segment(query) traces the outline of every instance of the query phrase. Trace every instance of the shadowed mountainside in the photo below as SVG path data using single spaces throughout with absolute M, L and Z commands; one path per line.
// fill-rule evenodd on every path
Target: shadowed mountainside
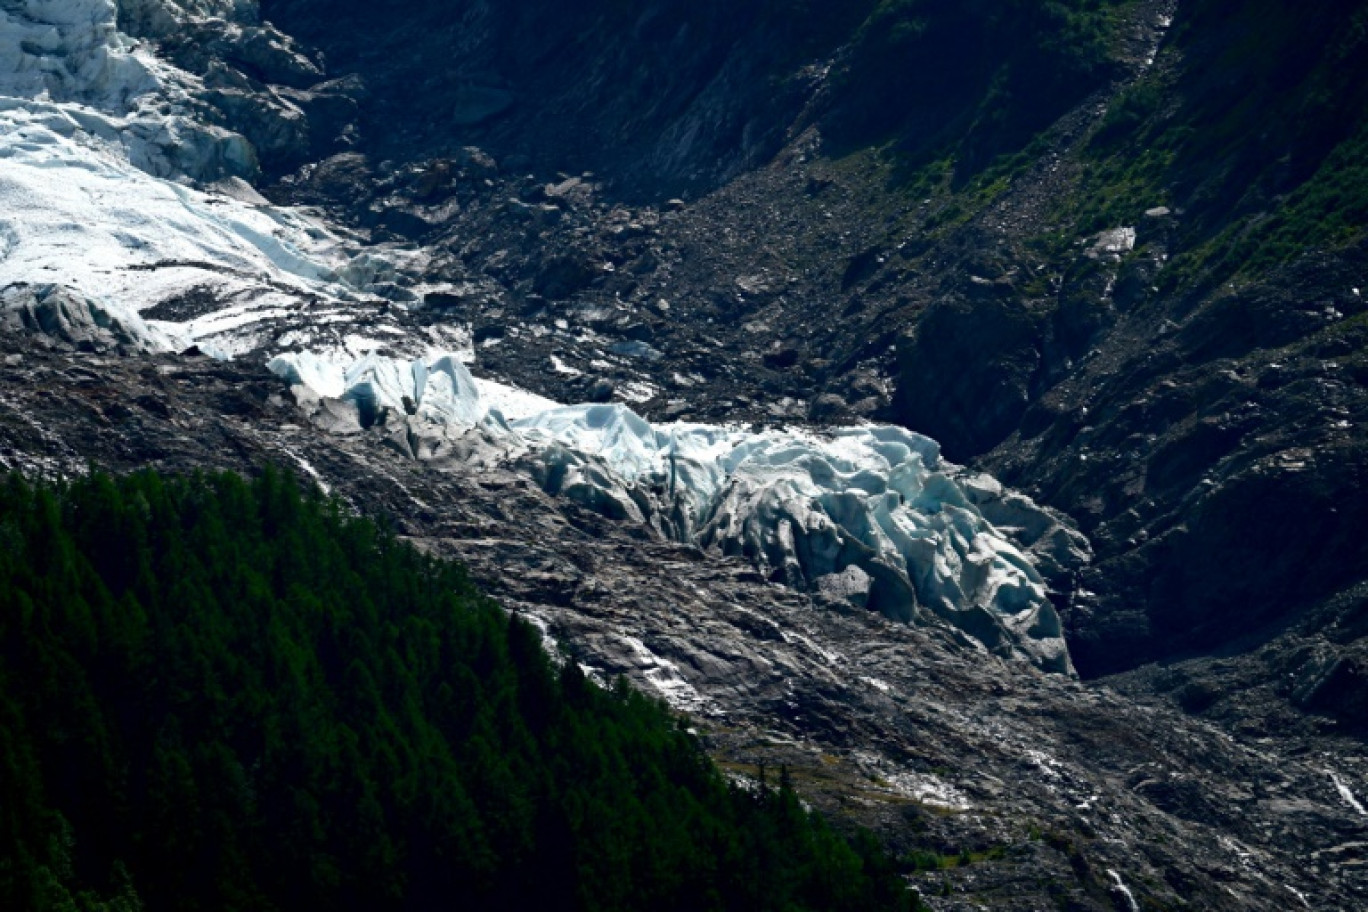
M 431 173 L 420 193 L 390 179 L 365 192 L 381 159 L 437 164 L 467 143 L 490 150 L 500 165 L 489 190 L 458 182 L 434 195 L 467 201 L 443 224 L 381 215 L 381 225 L 451 249 L 465 270 L 491 277 L 496 303 L 448 310 L 502 340 L 489 363 L 533 389 L 584 399 L 603 372 L 565 343 L 556 357 L 585 377 L 583 389 L 497 325 L 555 317 L 645 339 L 664 359 L 630 364 L 611 384 L 647 383 L 649 415 L 774 416 L 776 401 L 814 418 L 888 417 L 940 440 L 951 458 L 979 462 L 1071 514 L 1096 541 L 1099 560 L 1071 600 L 1070 629 L 1079 669 L 1094 675 L 1226 644 L 1258 627 L 1271 637 L 1368 574 L 1368 555 L 1345 506 L 1363 499 L 1360 454 L 1364 391 L 1365 187 L 1365 4 L 1304 7 L 1276 0 L 1166 2 L 741 4 L 361 4 L 280 0 L 264 12 L 324 51 L 334 72 L 359 75 L 372 90 L 360 117 L 359 170 L 290 181 L 288 193 L 363 215 L 434 205 Z M 745 369 L 697 356 L 715 342 Z M 672 214 L 659 201 L 682 192 L 697 201 Z M 515 174 L 561 170 L 549 183 Z

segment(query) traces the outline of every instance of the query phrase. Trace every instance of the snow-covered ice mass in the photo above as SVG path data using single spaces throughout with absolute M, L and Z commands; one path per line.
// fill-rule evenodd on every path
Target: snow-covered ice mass
M 682 423 L 653 425 L 622 404 L 560 405 L 472 377 L 459 356 L 448 354 L 408 361 L 368 355 L 362 359 L 297 351 L 273 358 L 268 367 L 293 386 L 300 401 L 346 403 L 360 424 L 399 422 L 407 439 L 426 439 L 411 455 L 433 459 L 470 449 L 442 445 L 475 431 L 499 461 L 523 465 L 549 492 L 567 497 L 610 517 L 648 524 L 670 538 L 748 560 L 773 579 L 910 622 L 929 610 L 995 653 L 1021 656 L 1050 671 L 1071 672 L 1061 626 L 1043 575 L 1066 574 L 1089 558 L 1086 540 L 1054 514 L 990 478 L 944 461 L 934 440 L 891 425 L 842 428 L 823 433 Z
M 0 6 L 0 293 L 19 287 L 67 289 L 105 320 L 115 320 L 139 336 L 144 348 L 166 350 L 197 343 L 207 350 L 232 356 L 261 342 L 254 328 L 317 299 L 350 302 L 393 272 L 401 251 L 377 258 L 301 211 L 268 205 L 244 179 L 257 171 L 255 151 L 244 137 L 208 122 L 202 80 L 154 56 L 148 45 L 117 30 L 120 8 L 112 0 L 25 0 Z M 254 5 L 230 0 L 196 0 L 181 9 L 171 0 L 127 0 L 122 13 L 155 35 L 158 24 L 192 16 L 255 19 Z M 138 313 L 195 292 L 213 303 L 202 311 L 161 320 L 141 319 Z
M 1019 655 L 1050 671 L 1072 670 L 1045 580 L 1060 578 L 1087 558 L 1087 543 L 1054 515 L 992 480 L 943 461 L 933 440 L 893 427 L 844 428 L 824 434 L 678 423 L 654 426 L 623 405 L 562 405 L 470 375 L 464 354 L 446 351 L 451 339 L 387 338 L 384 344 L 348 332 L 357 300 L 372 300 L 399 275 L 414 284 L 422 272 L 411 251 L 365 248 L 304 212 L 270 205 L 245 181 L 258 167 L 251 143 L 205 118 L 202 80 L 156 57 L 148 45 L 119 32 L 120 10 L 112 0 L 18 0 L 0 6 L 0 326 L 54 321 L 109 328 L 129 347 L 166 351 L 194 344 L 220 358 L 284 348 L 269 366 L 318 405 L 353 411 L 358 428 L 394 419 L 413 427 L 411 455 L 422 459 L 473 450 L 442 445 L 473 433 L 482 436 L 481 458 L 524 467 L 548 490 L 616 518 L 649 524 L 664 536 L 750 561 L 772 579 L 909 622 L 929 611 L 998 655 Z M 151 36 L 185 19 L 215 17 L 241 29 L 256 28 L 251 0 L 125 0 L 121 14 Z M 427 355 L 407 360 L 381 356 L 380 349 Z

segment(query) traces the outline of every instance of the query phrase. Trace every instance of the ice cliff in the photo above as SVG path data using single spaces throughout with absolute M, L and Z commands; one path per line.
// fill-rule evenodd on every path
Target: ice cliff
M 771 579 L 911 623 L 929 611 L 995 654 L 1023 657 L 1045 670 L 1068 673 L 1072 671 L 1047 579 L 1062 580 L 1088 560 L 1087 541 L 1056 515 L 996 481 L 942 460 L 936 442 L 904 429 L 882 425 L 836 429 L 826 433 L 679 423 L 653 425 L 620 403 L 562 406 L 527 398 L 476 380 L 454 354 L 404 361 L 372 355 L 350 362 L 345 356 L 297 352 L 275 357 L 269 367 L 294 386 L 301 401 L 346 403 L 360 425 L 398 424 L 412 456 L 434 459 L 444 452 L 441 439 L 454 440 L 475 430 L 497 452 L 493 459 L 524 466 L 545 489 L 610 517 L 649 525 L 670 538 L 750 561 Z M 490 395 L 502 395 L 505 407 L 490 407 Z

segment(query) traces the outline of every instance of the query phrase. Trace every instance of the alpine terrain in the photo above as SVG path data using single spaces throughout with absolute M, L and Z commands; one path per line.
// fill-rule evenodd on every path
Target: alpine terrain
M 510 908 L 557 904 L 586 909 L 1360 909 L 1368 905 L 1368 2 L 1270 0 L 517 0 L 0 0 L 0 466 L 0 871 L 6 909 Z

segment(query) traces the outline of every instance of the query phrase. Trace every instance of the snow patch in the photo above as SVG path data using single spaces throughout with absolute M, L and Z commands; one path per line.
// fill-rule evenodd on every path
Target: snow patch
M 1131 890 L 1125 883 L 1119 873 L 1112 869 L 1107 869 L 1107 873 L 1113 882 L 1113 891 L 1119 895 L 1125 903 L 1129 912 L 1140 912 L 1139 906 Z
M 872 677 L 862 676 L 858 680 L 880 692 L 887 694 L 892 693 L 892 688 L 884 681 Z
M 565 364 L 558 356 L 552 354 L 550 357 L 550 363 L 553 371 L 568 376 L 573 377 L 582 375 L 582 372 Z
M 703 708 L 706 701 L 698 691 L 683 678 L 675 664 L 658 656 L 639 639 L 628 635 L 623 635 L 619 638 L 630 650 L 640 673 L 674 709 L 685 711 L 696 711 Z
M 1324 770 L 1330 778 L 1341 798 L 1354 810 L 1360 815 L 1368 816 L 1368 810 L 1360 801 L 1343 778 L 1333 771 L 1328 769 Z
M 287 447 L 282 447 L 289 456 L 295 460 L 295 461 L 305 473 L 316 482 L 324 495 L 330 495 L 332 491 L 331 487 L 322 477 L 313 466 L 303 457 L 293 450 Z

